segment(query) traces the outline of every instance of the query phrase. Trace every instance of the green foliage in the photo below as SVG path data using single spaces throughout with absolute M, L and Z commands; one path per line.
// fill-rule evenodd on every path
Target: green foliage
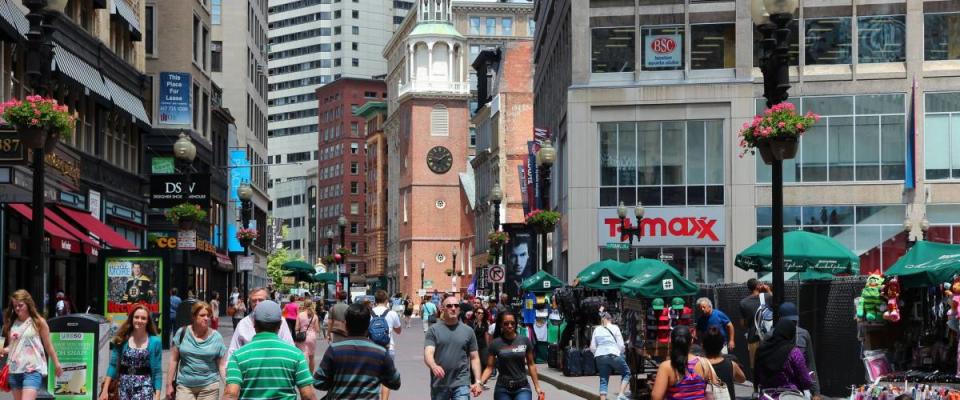
M 30 126 L 37 127 L 45 127 L 58 132 L 63 139 L 69 139 L 73 134 L 75 123 L 75 118 L 66 105 L 59 105 L 57 100 L 36 95 L 26 96 L 26 102 L 15 99 L 0 104 L 0 113 L 5 121 L 14 125 L 24 127 Z
M 177 223 L 182 220 L 203 221 L 207 218 L 207 212 L 199 205 L 187 203 L 182 203 L 166 211 L 165 215 L 168 220 L 173 223 Z
M 274 287 L 280 288 L 282 283 L 282 278 L 284 274 L 281 268 L 283 264 L 291 260 L 288 253 L 287 249 L 283 248 L 279 248 L 267 256 L 267 273 Z

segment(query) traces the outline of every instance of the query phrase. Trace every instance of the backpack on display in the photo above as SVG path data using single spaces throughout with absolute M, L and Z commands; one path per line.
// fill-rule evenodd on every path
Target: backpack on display
M 560 368 L 560 361 L 561 354 L 559 344 L 554 343 L 548 346 L 548 354 L 547 361 L 548 367 L 558 369 L 556 368 Z
M 764 294 L 762 292 L 759 296 L 759 306 L 756 311 L 754 317 L 754 324 L 757 334 L 762 342 L 772 337 L 773 332 L 773 309 L 766 302 Z
M 381 346 L 386 347 L 390 344 L 389 327 L 385 317 L 390 310 L 388 309 L 379 314 L 375 314 L 371 320 L 368 330 L 368 336 L 373 342 Z
M 582 376 L 592 376 L 597 375 L 597 370 L 595 362 L 595 358 L 592 352 L 588 349 L 582 349 L 581 352 L 581 372 Z
M 582 321 L 590 325 L 596 325 L 600 323 L 600 308 L 606 308 L 606 298 L 602 296 L 592 296 L 584 299 L 583 300 L 580 305 L 580 312 Z
M 572 346 L 567 348 L 564 353 L 563 374 L 565 376 L 571 377 L 582 376 L 582 359 L 581 350 Z
M 579 307 L 576 292 L 567 288 L 556 289 L 556 293 L 555 295 L 560 312 L 567 318 L 571 320 L 575 320 L 578 314 Z

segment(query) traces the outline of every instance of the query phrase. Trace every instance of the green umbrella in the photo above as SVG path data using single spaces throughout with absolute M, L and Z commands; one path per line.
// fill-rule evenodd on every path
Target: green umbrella
M 681 276 L 677 270 L 667 264 L 657 261 L 660 264 L 649 263 L 646 269 L 638 275 L 623 283 L 620 289 L 622 294 L 628 297 L 639 298 L 658 298 L 692 296 L 698 293 L 699 287 Z
M 286 262 L 281 265 L 281 270 L 296 271 L 300 271 L 312 274 L 316 272 L 314 266 L 302 260 L 292 260 Z
M 960 245 L 956 245 L 923 241 L 919 241 L 884 273 L 888 276 L 898 276 L 903 287 L 919 287 L 935 285 L 951 281 L 954 275 L 960 273 Z
M 859 273 L 859 257 L 838 241 L 827 236 L 805 231 L 792 231 L 784 234 L 784 272 L 801 272 L 810 270 L 832 274 Z M 735 265 L 745 270 L 753 270 L 759 272 L 771 272 L 772 255 L 772 237 L 767 237 L 751 246 L 736 256 Z
M 304 282 L 315 282 L 314 275 L 308 272 L 304 271 L 288 271 L 283 274 L 289 276 L 293 276 L 297 281 Z
M 317 273 L 313 275 L 313 282 L 336 282 L 336 272 L 325 272 L 323 273 Z
M 592 289 L 619 289 L 621 284 L 630 278 L 621 275 L 623 272 L 623 264 L 618 261 L 608 259 L 591 264 L 577 275 L 580 286 Z
M 833 280 L 835 276 L 829 273 L 812 270 L 808 270 L 803 272 L 789 272 L 784 274 L 784 280 L 787 281 L 791 280 L 806 281 L 826 281 Z M 769 273 L 760 278 L 761 281 L 768 282 L 772 282 L 772 273 Z
M 618 271 L 620 275 L 630 279 L 639 275 L 646 271 L 653 269 L 672 268 L 670 265 L 656 259 L 642 258 L 638 258 L 623 264 Z
M 552 292 L 554 288 L 563 287 L 563 281 L 548 273 L 542 270 L 523 280 L 521 284 L 522 290 L 530 292 Z

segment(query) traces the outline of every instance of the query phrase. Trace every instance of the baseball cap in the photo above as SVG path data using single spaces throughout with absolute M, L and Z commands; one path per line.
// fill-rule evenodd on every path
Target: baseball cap
M 662 310 L 664 309 L 665 303 L 663 299 L 661 298 L 657 298 L 653 300 L 652 305 L 652 309 L 657 311 Z
M 786 302 L 781 304 L 779 308 L 779 313 L 781 318 L 787 320 L 798 321 L 799 317 L 797 308 L 795 304 L 791 302 Z
M 255 322 L 256 321 L 264 323 L 273 323 L 281 321 L 281 310 L 279 305 L 275 302 L 271 300 L 265 300 L 256 305 L 253 314 Z
M 676 297 L 672 299 L 672 307 L 670 307 L 674 310 L 683 310 L 685 306 L 685 303 L 683 299 L 679 297 Z

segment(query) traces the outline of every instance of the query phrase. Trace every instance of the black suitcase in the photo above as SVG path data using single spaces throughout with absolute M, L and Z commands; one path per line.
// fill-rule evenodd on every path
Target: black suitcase
M 560 360 L 561 354 L 560 349 L 558 344 L 550 344 L 548 348 L 548 352 L 547 363 L 549 368 L 559 369 L 561 364 Z
M 593 376 L 597 375 L 597 370 L 595 362 L 595 358 L 592 352 L 588 349 L 582 349 L 581 352 L 581 376 Z
M 566 349 L 564 353 L 563 375 L 573 377 L 582 376 L 582 359 L 581 350 L 571 346 Z

